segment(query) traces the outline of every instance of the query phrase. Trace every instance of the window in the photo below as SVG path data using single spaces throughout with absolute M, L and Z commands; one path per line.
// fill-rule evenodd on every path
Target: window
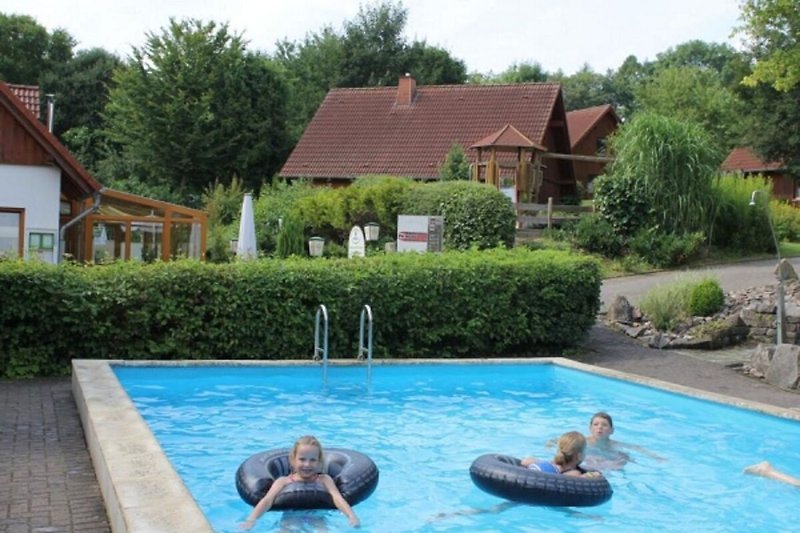
M 22 256 L 24 213 L 24 209 L 8 208 L 0 208 L 0 257 L 5 257 L 16 258 Z
M 596 154 L 599 155 L 606 155 L 607 151 L 607 142 L 608 142 L 607 138 L 603 137 L 604 138 L 598 138 L 596 141 Z
M 39 233 L 29 232 L 28 243 L 29 255 L 31 258 L 36 257 L 41 260 L 50 263 L 54 262 L 55 236 L 53 233 Z

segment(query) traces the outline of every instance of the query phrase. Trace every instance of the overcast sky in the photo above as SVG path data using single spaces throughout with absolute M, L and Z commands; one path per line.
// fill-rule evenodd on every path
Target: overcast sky
M 730 36 L 738 21 L 741 0 L 404 0 L 403 5 L 409 11 L 405 35 L 410 40 L 423 40 L 446 49 L 456 58 L 464 61 L 469 72 L 498 73 L 515 63 L 538 62 L 548 71 L 562 70 L 571 75 L 587 62 L 597 73 L 618 68 L 629 54 L 636 55 L 639 60 L 654 59 L 657 54 L 686 41 L 696 39 L 739 46 L 739 38 Z M 0 9 L 4 14 L 27 14 L 51 31 L 60 26 L 78 40 L 78 49 L 101 47 L 125 58 L 132 47 L 144 45 L 146 33 L 166 27 L 170 17 L 190 17 L 208 21 L 227 22 L 231 30 L 243 34 L 251 49 L 272 53 L 276 41 L 286 38 L 295 41 L 328 25 L 340 32 L 344 21 L 354 19 L 361 4 L 372 4 L 355 0 L 271 0 L 249 1 L 223 0 L 3 0 Z

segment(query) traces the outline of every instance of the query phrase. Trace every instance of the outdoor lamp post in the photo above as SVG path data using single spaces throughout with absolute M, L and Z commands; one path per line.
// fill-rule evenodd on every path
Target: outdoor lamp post
M 308 242 L 309 250 L 309 255 L 312 257 L 321 257 L 323 254 L 325 240 L 321 237 L 314 236 L 310 238 Z
M 775 247 L 778 261 L 777 276 L 776 305 L 777 310 L 776 331 L 776 344 L 783 344 L 784 316 L 784 302 L 783 275 L 780 267 L 781 259 L 779 244 L 774 228 L 769 210 L 769 204 L 767 203 L 765 214 L 767 218 Z M 751 199 L 749 205 L 753 207 L 757 206 L 756 197 L 758 193 L 764 192 L 760 190 L 754 190 L 751 195 Z
M 380 227 L 378 223 L 372 222 L 368 222 L 370 223 L 365 224 L 364 231 L 365 229 L 365 235 L 366 241 L 377 241 L 379 237 L 379 231 Z
M 238 246 L 238 239 L 231 239 L 229 243 L 230 246 L 230 250 L 232 254 L 236 255 Z

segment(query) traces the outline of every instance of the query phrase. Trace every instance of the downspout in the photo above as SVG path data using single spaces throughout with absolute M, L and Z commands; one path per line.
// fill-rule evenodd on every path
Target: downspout
M 70 220 L 61 227 L 59 231 L 59 246 L 58 263 L 62 263 L 63 259 L 63 251 L 65 244 L 65 236 L 66 230 L 90 214 L 96 213 L 99 209 L 101 201 L 101 194 L 103 190 L 102 188 L 101 190 L 94 193 L 94 202 L 92 206 L 80 213 L 74 218 Z

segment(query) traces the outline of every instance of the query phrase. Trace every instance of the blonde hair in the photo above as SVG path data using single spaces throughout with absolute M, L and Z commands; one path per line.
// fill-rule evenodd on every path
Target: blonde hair
M 563 466 L 580 457 L 585 451 L 587 443 L 583 434 L 576 431 L 572 431 L 564 434 L 558 439 L 558 449 L 554 461 L 558 466 Z
M 306 435 L 297 439 L 293 446 L 289 455 L 289 461 L 292 468 L 294 470 L 296 457 L 300 446 L 306 445 L 307 446 L 316 446 L 319 452 L 319 464 L 322 465 L 324 461 L 323 456 L 323 450 L 322 446 L 317 438 L 311 435 Z

